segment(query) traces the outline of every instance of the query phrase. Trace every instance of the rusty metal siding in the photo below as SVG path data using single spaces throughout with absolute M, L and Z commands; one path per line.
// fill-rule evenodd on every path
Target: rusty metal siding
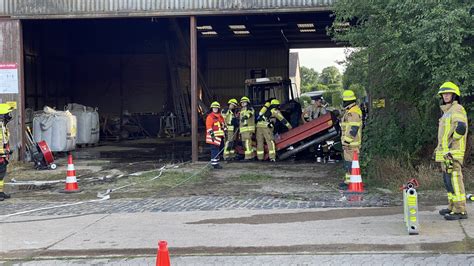
M 216 14 L 233 13 L 285 12 L 302 10 L 307 11 L 327 10 L 334 4 L 335 0 L 40 0 L 2 0 L 0 3 L 0 16 L 5 15 L 26 18 L 31 16 L 70 17 L 90 17 L 113 16 L 148 16 L 154 13 L 153 16 L 172 16 L 177 14 L 184 15 Z
M 10 135 L 10 144 L 12 148 L 17 151 L 22 146 L 23 128 L 23 124 L 21 118 L 22 114 L 21 112 L 23 104 L 22 98 L 23 92 L 23 64 L 21 26 L 20 21 L 16 20 L 0 20 L 0 63 L 16 63 L 18 67 L 19 93 L 11 94 L 0 94 L 0 102 L 14 101 L 17 102 L 17 110 L 13 112 L 13 120 L 9 123 Z M 15 151 L 14 158 L 18 158 L 19 153 Z

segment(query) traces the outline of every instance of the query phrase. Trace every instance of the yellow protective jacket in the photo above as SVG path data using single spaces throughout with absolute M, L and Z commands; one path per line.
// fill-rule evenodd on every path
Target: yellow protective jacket
M 251 133 L 255 132 L 255 119 L 254 115 L 255 111 L 252 107 L 242 107 L 241 111 L 240 112 L 240 133 L 251 132 Z
M 292 127 L 290 123 L 286 120 L 282 114 L 277 108 L 274 108 L 269 111 L 267 110 L 263 116 L 263 120 L 258 122 L 257 125 L 257 127 L 268 127 L 269 124 L 271 119 L 276 119 L 278 120 L 285 125 L 288 129 L 292 129 Z M 262 109 L 265 108 L 264 106 Z
M 0 157 L 8 157 L 9 151 L 9 134 L 7 126 L 2 123 L 4 122 L 0 122 Z
M 238 123 L 236 112 L 237 113 L 235 109 L 232 110 L 228 108 L 227 108 L 222 111 L 222 115 L 227 126 L 227 130 L 230 131 L 234 131 L 234 127 L 239 124 Z
M 259 117 L 260 117 L 264 116 L 266 112 L 267 112 L 271 105 L 272 104 L 268 101 L 266 102 L 265 102 L 263 106 L 260 110 L 258 116 Z
M 457 101 L 452 102 L 454 103 L 442 105 L 441 108 L 443 112 L 443 116 L 439 119 L 438 140 L 438 144 L 435 152 L 436 162 L 444 162 L 445 160 L 444 156 L 448 153 L 452 154 L 453 159 L 461 163 L 463 163 L 466 146 L 466 140 L 468 132 L 468 123 L 466 111 Z
M 344 115 L 341 122 L 341 128 L 342 132 L 341 139 L 342 145 L 346 147 L 356 148 L 360 148 L 361 144 L 362 134 L 362 112 L 359 106 L 355 103 L 348 106 Z

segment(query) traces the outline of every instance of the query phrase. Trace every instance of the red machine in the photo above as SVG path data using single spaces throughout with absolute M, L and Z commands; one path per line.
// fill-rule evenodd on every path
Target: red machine
M 329 113 L 305 124 L 290 130 L 280 135 L 275 140 L 276 148 L 279 153 L 278 158 L 282 160 L 287 158 L 319 143 L 321 143 L 332 138 L 336 137 L 339 133 L 336 127 L 337 123 L 337 120 L 333 113 Z M 287 151 L 283 150 L 287 149 Z
M 57 166 L 54 162 L 54 158 L 52 153 L 46 141 L 35 142 L 32 135 L 31 130 L 27 127 L 26 137 L 27 135 L 27 144 L 26 146 L 31 158 L 35 165 L 35 168 L 39 170 L 49 169 L 53 170 L 57 168 Z

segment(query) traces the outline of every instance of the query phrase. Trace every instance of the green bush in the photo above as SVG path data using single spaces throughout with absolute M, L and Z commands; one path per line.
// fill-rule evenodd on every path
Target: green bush
M 348 42 L 354 47 L 363 47 L 352 54 L 348 59 L 346 75 L 343 79 L 344 87 L 349 88 L 357 83 L 364 87 L 371 99 L 385 99 L 385 108 L 371 109 L 368 122 L 363 134 L 363 143 L 362 162 L 368 174 L 374 179 L 391 173 L 382 173 L 375 169 L 380 169 L 380 160 L 394 158 L 402 165 L 417 166 L 424 160 L 431 158 L 437 139 L 437 122 L 441 114 L 439 107 L 439 99 L 436 94 L 440 84 L 448 80 L 457 83 L 462 89 L 463 95 L 474 95 L 474 77 L 473 42 L 474 27 L 471 13 L 472 5 L 469 1 L 404 1 L 386 0 L 362 1 L 338 0 L 335 5 L 335 22 L 332 28 L 333 37 L 338 41 Z M 467 110 L 473 110 L 472 98 L 464 103 Z M 347 29 L 340 25 L 352 24 Z

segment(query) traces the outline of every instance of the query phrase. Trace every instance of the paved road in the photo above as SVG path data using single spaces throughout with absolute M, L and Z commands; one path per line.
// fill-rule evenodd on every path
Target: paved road
M 158 240 L 166 240 L 169 244 L 170 252 L 175 255 L 260 254 L 276 253 L 295 254 L 321 254 L 321 252 L 339 253 L 362 252 L 405 252 L 465 253 L 474 251 L 474 218 L 460 221 L 445 221 L 436 211 L 443 206 L 420 212 L 421 231 L 419 236 L 409 236 L 403 222 L 403 216 L 399 207 L 383 208 L 361 208 L 269 210 L 229 210 L 207 211 L 166 212 L 105 213 L 73 216 L 53 215 L 11 217 L 0 223 L 0 258 L 32 258 L 84 256 L 151 256 L 155 254 Z M 473 206 L 469 204 L 469 212 L 474 213 Z
M 349 195 L 343 195 L 335 192 L 326 199 L 322 200 L 301 200 L 278 198 L 267 196 L 242 197 L 228 196 L 204 196 L 178 197 L 158 199 L 116 199 L 99 202 L 90 203 L 35 212 L 32 214 L 36 216 L 53 215 L 77 215 L 91 213 L 130 213 L 153 212 L 176 212 L 199 211 L 234 210 L 256 210 L 299 209 L 327 208 L 340 207 L 377 207 L 394 206 L 390 196 L 383 197 L 371 195 L 365 195 L 362 201 L 348 201 Z M 18 212 L 64 204 L 69 202 L 36 201 L 17 199 L 12 199 L 1 203 L 0 216 Z
M 201 256 L 171 257 L 171 264 L 174 266 L 207 266 L 215 265 L 222 266 L 244 266 L 249 265 L 264 266 L 287 265 L 365 265 L 450 265 L 474 265 L 474 254 L 412 254 L 408 255 L 404 254 L 347 254 L 345 255 L 268 255 L 246 256 Z M 154 265 L 155 261 L 155 257 L 147 257 L 143 258 L 107 259 L 82 259 L 60 260 L 48 260 L 24 262 L 10 262 L 7 264 L 16 265 L 43 265 L 47 266 L 54 265 L 148 265 Z

